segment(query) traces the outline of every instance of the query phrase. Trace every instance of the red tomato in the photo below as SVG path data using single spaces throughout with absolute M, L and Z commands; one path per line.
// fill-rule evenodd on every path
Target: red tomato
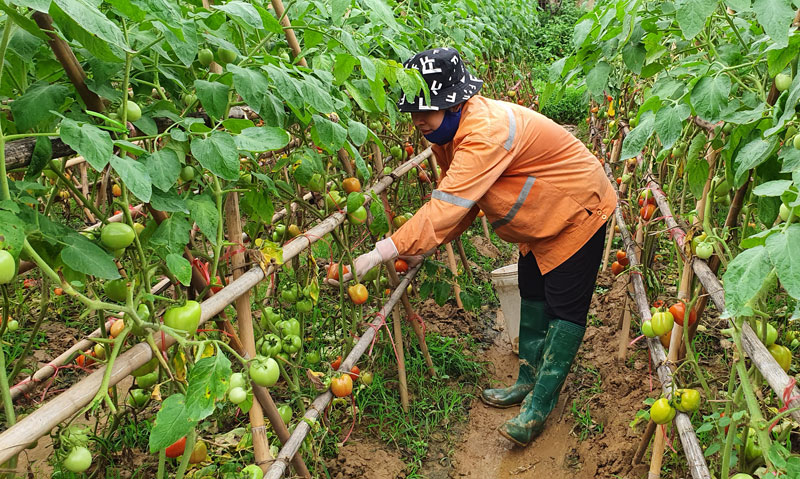
M 342 362 L 342 356 L 340 355 L 338 356 L 337 356 L 336 360 L 331 363 L 331 365 L 332 369 L 337 370 L 340 366 Z
M 332 279 L 338 281 L 339 279 L 339 263 L 331 263 L 328 268 L 327 277 L 328 279 Z M 343 266 L 343 271 L 345 275 L 349 272 L 349 268 L 347 266 Z
M 352 378 L 347 374 L 342 374 L 338 376 L 333 378 L 331 382 L 331 390 L 333 394 L 337 397 L 344 397 L 348 396 L 352 393 L 353 383 Z
M 355 365 L 351 368 L 351 372 L 349 375 L 353 381 L 357 380 L 360 374 L 360 368 L 356 365 Z
M 612 265 L 612 272 L 616 277 L 624 271 L 625 267 L 620 264 L 619 262 L 615 261 Z
M 617 261 L 620 265 L 625 266 L 629 265 L 629 260 L 627 257 L 626 252 L 622 250 L 618 250 L 616 254 Z
M 54 289 L 54 293 L 56 296 L 60 296 L 63 295 L 63 289 L 59 287 Z
M 405 273 L 408 271 L 409 267 L 406 261 L 402 259 L 397 259 L 394 264 L 395 269 L 397 273 Z
M 656 207 L 654 204 L 649 204 L 649 203 L 641 208 L 640 209 L 640 215 L 645 221 L 649 221 L 653 216 L 654 211 L 655 213 Z
M 166 456 L 172 458 L 176 458 L 182 455 L 185 449 L 186 437 L 183 437 L 171 445 L 166 448 Z
M 671 307 L 670 305 L 669 311 L 673 316 L 675 322 L 680 325 L 684 327 L 684 318 L 686 306 L 685 302 L 674 303 Z M 692 309 L 689 316 L 689 322 L 688 326 L 690 326 L 696 322 L 696 311 Z
M 405 145 L 405 150 L 409 157 L 413 156 L 414 154 L 414 150 L 412 146 L 409 142 L 406 142 Z

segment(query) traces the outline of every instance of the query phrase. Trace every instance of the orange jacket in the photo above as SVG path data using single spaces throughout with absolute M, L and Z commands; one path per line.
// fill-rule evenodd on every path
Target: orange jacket
M 598 160 L 581 142 L 560 126 L 543 115 L 515 104 L 474 96 L 464 103 L 458 130 L 452 142 L 443 146 L 433 145 L 433 151 L 442 170 L 442 177 L 430 200 L 391 237 L 400 255 L 420 254 L 452 240 L 468 228 L 481 208 L 498 235 L 506 241 L 518 243 L 523 254 L 532 251 L 543 275 L 555 268 L 579 250 L 607 220 L 616 206 L 616 195 Z

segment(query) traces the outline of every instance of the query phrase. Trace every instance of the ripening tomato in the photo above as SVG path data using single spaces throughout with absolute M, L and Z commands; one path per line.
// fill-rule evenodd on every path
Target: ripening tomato
M 190 464 L 196 464 L 202 462 L 206 459 L 207 455 L 207 447 L 205 443 L 202 439 L 198 439 L 193 448 L 189 461 Z
M 652 316 L 651 322 L 652 328 L 654 333 L 658 336 L 664 335 L 672 329 L 674 321 L 673 315 L 668 312 L 658 312 Z
M 773 344 L 768 347 L 769 352 L 784 371 L 788 372 L 791 365 L 792 357 L 791 351 L 784 346 L 777 344 Z
M 394 264 L 394 267 L 397 273 L 405 273 L 407 272 L 409 268 L 408 264 L 405 260 L 401 259 L 397 259 Z
M 115 183 L 112 187 L 112 195 L 115 197 L 119 197 L 122 195 L 122 191 L 120 185 Z
M 349 375 L 353 381 L 357 380 L 360 374 L 360 368 L 356 365 L 355 365 L 351 368 L 351 372 Z
M 183 437 L 171 445 L 166 448 L 166 456 L 172 458 L 176 458 L 182 455 L 185 449 L 186 437 Z
M 344 397 L 348 396 L 352 393 L 353 383 L 352 378 L 347 374 L 340 374 L 332 379 L 331 384 L 331 390 L 333 394 L 337 397 Z
M 618 276 L 620 274 L 624 271 L 625 267 L 620 264 L 619 262 L 615 261 L 612 265 L 612 274 L 614 274 L 614 276 Z
M 678 302 L 669 307 L 669 311 L 673 316 L 675 322 L 680 325 L 684 327 L 684 317 L 686 305 L 684 302 Z M 693 308 L 689 316 L 689 322 L 687 326 L 690 326 L 696 322 L 696 312 Z
M 409 142 L 406 142 L 405 145 L 405 151 L 408 156 L 413 156 L 414 152 L 414 150 L 412 146 Z
M 58 287 L 54 289 L 54 293 L 56 296 L 60 296 L 63 295 L 63 289 L 59 287 Z
M 640 216 L 641 216 L 643 220 L 648 221 L 651 219 L 657 207 L 653 204 L 649 204 L 649 203 L 641 208 L 640 209 Z
M 339 263 L 331 263 L 328 268 L 327 279 L 332 279 L 338 282 L 339 278 Z M 348 266 L 343 266 L 343 273 L 346 274 L 349 272 Z
M 629 260 L 625 251 L 623 250 L 618 250 L 616 254 L 617 261 L 620 265 L 625 266 L 629 265 Z
M 638 198 L 638 202 L 639 206 L 644 206 L 645 202 L 648 204 L 654 205 L 656 204 L 655 199 L 651 190 L 649 189 L 644 189 L 640 194 Z
M 342 186 L 343 190 L 349 194 L 349 193 L 362 191 L 361 184 L 358 178 L 352 177 L 342 180 Z
M 362 304 L 366 302 L 368 298 L 368 293 L 367 289 L 364 285 L 359 283 L 348 287 L 348 293 L 353 303 L 358 305 Z

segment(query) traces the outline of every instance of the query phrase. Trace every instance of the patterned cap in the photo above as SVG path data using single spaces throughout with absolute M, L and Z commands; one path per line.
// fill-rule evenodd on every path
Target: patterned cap
M 426 104 L 424 95 L 416 97 L 409 102 L 404 95 L 398 103 L 398 108 L 403 112 L 413 112 L 446 109 L 466 101 L 477 93 L 484 82 L 473 76 L 465 67 L 457 50 L 452 48 L 437 48 L 419 53 L 404 63 L 405 68 L 413 68 L 419 71 L 430 89 L 430 105 Z

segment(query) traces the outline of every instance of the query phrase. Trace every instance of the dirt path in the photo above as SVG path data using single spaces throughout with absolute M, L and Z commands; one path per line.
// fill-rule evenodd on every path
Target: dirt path
M 642 425 L 632 430 L 630 423 L 649 391 L 646 357 L 641 351 L 628 354 L 643 360 L 629 360 L 631 367 L 616 362 L 614 358 L 617 347 L 616 323 L 622 308 L 624 293 L 618 286 L 603 295 L 595 295 L 591 312 L 597 318 L 587 330 L 581 350 L 558 403 L 542 435 L 526 448 L 517 448 L 495 431 L 498 426 L 518 413 L 518 408 L 501 409 L 491 408 L 475 399 L 465 434 L 453 457 L 450 477 L 503 478 L 537 478 L 542 476 L 588 478 L 609 477 L 632 478 L 646 476 L 646 466 L 631 467 L 630 462 L 637 445 Z M 484 355 L 495 367 L 494 377 L 507 386 L 516 379 L 518 358 L 511 352 L 507 336 L 501 333 Z M 582 441 L 578 437 L 581 430 L 572 411 L 574 404 L 590 411 L 590 436 Z M 600 278 L 600 285 L 611 286 L 611 277 Z M 503 324 L 502 312 L 498 313 L 498 323 Z

